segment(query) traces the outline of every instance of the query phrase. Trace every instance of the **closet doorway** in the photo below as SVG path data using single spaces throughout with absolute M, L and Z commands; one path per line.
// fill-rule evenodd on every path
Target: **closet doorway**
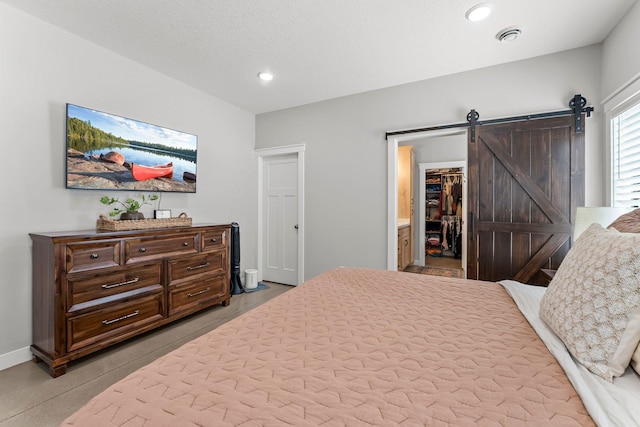
M 455 162 L 419 163 L 419 219 L 418 243 L 419 251 L 418 265 L 426 267 L 453 269 L 462 270 L 461 277 L 466 277 L 466 225 L 465 221 L 467 209 L 466 161 L 456 161 Z
M 452 166 L 459 167 L 463 164 L 466 169 L 467 155 L 467 129 L 458 129 L 431 130 L 418 133 L 392 135 L 388 137 L 388 181 L 387 268 L 392 271 L 398 271 L 399 230 L 398 187 L 398 152 L 399 146 L 410 145 L 414 147 L 416 164 L 426 163 L 443 163 L 460 162 Z M 412 240 L 414 256 L 412 264 L 408 268 L 424 266 L 424 245 L 425 241 L 424 204 L 420 202 L 420 191 L 424 192 L 424 170 L 421 174 L 416 165 L 413 182 L 415 203 L 415 226 Z M 466 247 L 466 241 L 462 244 Z

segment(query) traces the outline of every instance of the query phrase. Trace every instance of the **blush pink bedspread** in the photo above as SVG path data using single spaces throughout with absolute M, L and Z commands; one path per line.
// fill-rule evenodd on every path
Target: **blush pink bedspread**
M 364 269 L 337 269 L 319 276 L 175 350 L 110 387 L 65 421 L 64 426 L 370 426 L 460 425 L 465 426 L 571 425 L 586 426 L 594 424 L 564 373 L 500 285 L 492 283 Z

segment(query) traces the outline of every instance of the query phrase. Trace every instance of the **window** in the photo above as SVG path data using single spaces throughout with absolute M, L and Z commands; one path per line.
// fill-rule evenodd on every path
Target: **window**
M 640 103 L 637 103 L 611 119 L 612 155 L 612 172 L 613 207 L 640 207 Z

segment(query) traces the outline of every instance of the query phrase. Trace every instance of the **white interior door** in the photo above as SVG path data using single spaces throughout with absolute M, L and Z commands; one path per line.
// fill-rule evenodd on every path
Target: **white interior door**
M 292 285 L 296 285 L 298 276 L 298 160 L 297 155 L 284 155 L 266 158 L 264 162 L 263 175 L 263 222 L 264 226 L 263 235 L 263 251 L 264 257 L 263 280 Z

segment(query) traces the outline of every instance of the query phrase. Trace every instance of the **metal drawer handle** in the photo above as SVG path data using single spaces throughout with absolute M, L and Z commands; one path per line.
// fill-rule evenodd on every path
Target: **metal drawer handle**
M 200 295 L 209 291 L 210 291 L 210 287 L 205 288 L 207 289 L 202 290 L 192 294 L 193 293 L 189 293 L 188 295 L 189 299 L 190 297 L 194 297 Z
M 187 247 L 188 245 L 189 247 L 189 243 L 187 242 L 183 242 L 183 246 Z
M 135 283 L 139 281 L 140 280 L 137 276 L 135 279 L 130 280 L 113 284 L 103 284 L 101 287 L 104 289 L 109 289 L 121 286 Z
M 139 309 L 134 312 L 111 320 L 103 320 L 102 323 L 104 325 L 109 325 L 114 323 L 120 321 L 136 316 L 139 314 Z
M 145 247 L 141 247 L 139 250 L 140 253 L 142 253 L 146 252 L 146 248 Z
M 217 241 L 217 239 L 216 238 L 212 238 L 211 241 L 211 242 L 216 243 Z
M 96 253 L 92 253 L 90 256 L 91 259 L 95 259 L 99 258 L 99 254 Z
M 189 266 L 186 268 L 189 272 L 190 271 L 206 267 L 210 265 L 209 261 L 204 264 L 202 264 L 195 266 Z

